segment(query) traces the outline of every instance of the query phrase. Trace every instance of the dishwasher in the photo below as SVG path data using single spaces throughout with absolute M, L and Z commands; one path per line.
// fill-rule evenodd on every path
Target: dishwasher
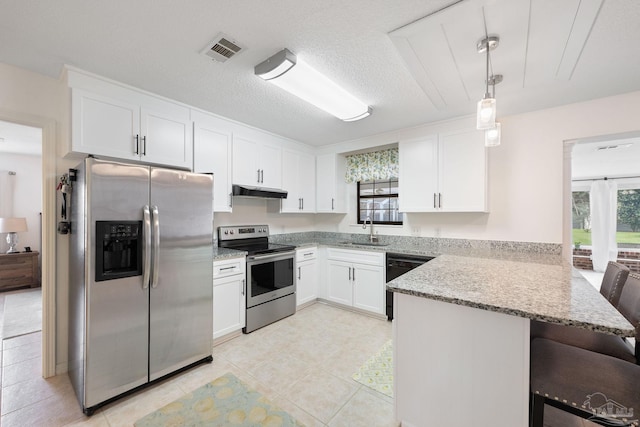
M 415 268 L 433 259 L 434 257 L 393 253 L 386 253 L 386 281 L 387 283 L 394 279 Z M 386 314 L 389 321 L 393 320 L 393 292 L 388 290 L 386 292 Z

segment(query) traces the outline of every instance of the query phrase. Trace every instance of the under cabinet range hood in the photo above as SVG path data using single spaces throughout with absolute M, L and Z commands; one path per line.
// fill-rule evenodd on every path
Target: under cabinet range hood
M 261 187 L 256 187 L 241 185 L 234 184 L 232 187 L 232 192 L 233 196 L 248 197 L 262 198 L 279 199 L 286 199 L 288 192 L 284 190 L 278 189 L 269 188 Z

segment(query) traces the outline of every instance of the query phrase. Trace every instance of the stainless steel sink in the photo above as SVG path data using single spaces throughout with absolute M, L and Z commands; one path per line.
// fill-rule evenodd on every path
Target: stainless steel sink
M 381 247 L 388 246 L 388 244 L 377 242 L 362 242 L 342 241 L 344 242 L 340 242 L 340 244 L 350 245 L 363 246 L 377 246 Z

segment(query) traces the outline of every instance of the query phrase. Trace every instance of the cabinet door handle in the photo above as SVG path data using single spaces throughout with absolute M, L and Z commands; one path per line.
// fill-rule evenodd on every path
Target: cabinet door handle
M 134 153 L 137 155 L 139 155 L 139 136 L 137 133 L 135 136 L 135 148 Z
M 257 183 L 260 183 L 260 169 L 258 169 L 257 172 Z
M 301 267 L 298 267 L 298 278 L 300 281 L 301 277 Z
M 301 198 L 301 209 L 304 210 L 304 200 L 305 199 Z
M 442 197 L 441 193 L 438 193 L 438 207 L 441 208 L 442 206 Z
M 233 208 L 233 194 L 231 191 L 229 194 L 229 207 Z
M 354 281 L 356 280 L 355 271 L 355 266 L 353 269 L 352 280 Z
M 332 198 L 331 201 L 331 208 L 332 210 L 336 209 L 334 207 L 334 198 Z
M 142 142 L 143 148 L 142 155 L 146 156 L 146 136 L 143 136 L 142 138 Z
M 433 207 L 436 208 L 437 206 L 436 199 L 437 201 L 437 194 L 435 193 L 433 193 Z
M 235 269 L 236 266 L 228 266 L 230 267 L 225 267 L 218 269 L 221 271 L 229 270 L 234 269 Z
M 260 183 L 264 183 L 264 171 L 262 168 L 260 171 Z
M 351 267 L 349 267 L 349 281 L 351 281 Z
M 246 281 L 245 279 L 242 279 L 242 294 L 244 297 L 245 293 Z

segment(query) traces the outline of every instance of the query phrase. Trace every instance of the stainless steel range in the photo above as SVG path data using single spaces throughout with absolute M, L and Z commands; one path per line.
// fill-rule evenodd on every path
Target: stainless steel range
M 218 228 L 218 246 L 248 252 L 247 260 L 246 279 L 247 286 L 246 297 L 246 322 L 242 332 L 248 333 L 295 313 L 296 309 L 296 278 L 294 271 L 295 246 L 275 244 L 268 242 L 269 230 L 268 225 L 251 225 L 247 226 L 226 226 Z

